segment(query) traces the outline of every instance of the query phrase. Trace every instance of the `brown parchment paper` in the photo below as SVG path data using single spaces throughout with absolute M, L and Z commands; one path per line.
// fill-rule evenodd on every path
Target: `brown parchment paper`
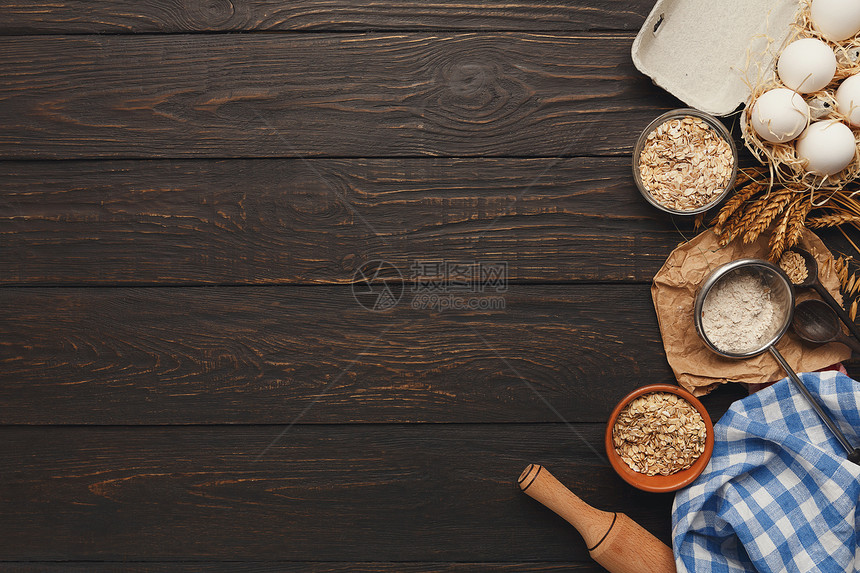
M 734 241 L 725 247 L 719 247 L 717 237 L 712 230 L 707 230 L 688 242 L 681 245 L 672 252 L 654 279 L 651 291 L 667 358 L 680 385 L 696 396 L 705 395 L 721 384 L 728 382 L 760 384 L 781 379 L 786 376 L 769 352 L 748 359 L 732 359 L 719 356 L 706 347 L 696 332 L 693 318 L 695 297 L 699 286 L 710 273 L 722 264 L 741 258 L 767 258 L 769 233 L 765 233 L 754 243 L 744 246 L 741 241 Z M 804 343 L 790 330 L 776 346 L 797 372 L 815 371 L 850 358 L 850 349 L 838 343 L 816 346 Z M 799 245 L 814 255 L 818 263 L 820 280 L 837 301 L 842 301 L 832 255 L 819 238 L 809 230 L 805 230 Z M 797 302 L 816 296 L 810 289 L 797 289 Z

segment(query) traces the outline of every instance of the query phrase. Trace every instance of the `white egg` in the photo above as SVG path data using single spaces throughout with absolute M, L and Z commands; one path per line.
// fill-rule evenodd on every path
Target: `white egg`
M 843 123 L 835 120 L 827 120 L 813 123 L 800 135 L 795 144 L 797 157 L 806 162 L 805 169 L 809 172 L 820 175 L 832 175 L 841 171 L 851 163 L 855 156 L 856 146 L 854 135 L 850 128 Z
M 831 48 L 825 43 L 820 40 L 812 38 L 804 38 L 791 43 L 780 54 L 777 66 L 778 74 L 782 82 L 789 88 L 801 93 L 809 93 L 821 90 L 831 81 L 834 76 L 837 65 L 836 58 Z
M 835 97 L 837 104 L 837 110 L 842 114 L 847 117 L 850 124 L 856 127 L 860 127 L 860 73 L 846 79 L 841 83 L 836 93 Z
M 836 42 L 844 41 L 860 32 L 860 3 L 856 0 L 813 0 L 810 7 L 810 14 L 815 28 L 827 39 Z
M 757 98 L 752 108 L 750 119 L 753 128 L 758 135 L 769 142 L 778 143 L 785 143 L 797 137 L 806 127 L 809 117 L 809 107 L 802 97 L 794 91 L 784 88 L 777 88 L 766 92 Z

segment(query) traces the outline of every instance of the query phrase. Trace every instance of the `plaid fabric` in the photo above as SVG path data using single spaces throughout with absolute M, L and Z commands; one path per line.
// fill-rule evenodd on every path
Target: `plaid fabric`
M 716 425 L 714 454 L 704 472 L 692 485 L 676 494 L 673 507 L 673 547 L 679 572 L 830 572 L 857 571 L 860 564 L 855 510 L 860 496 L 860 467 L 849 462 L 843 449 L 788 378 L 735 403 Z M 805 384 L 855 447 L 860 445 L 860 384 L 837 371 L 801 374 Z

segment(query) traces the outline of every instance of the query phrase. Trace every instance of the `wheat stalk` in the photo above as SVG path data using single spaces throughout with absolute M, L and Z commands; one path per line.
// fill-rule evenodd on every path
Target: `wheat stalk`
M 720 244 L 724 246 L 736 236 L 742 236 L 745 244 L 752 242 L 769 226 L 791 200 L 791 194 L 789 190 L 782 189 L 773 193 L 766 195 L 746 204 L 743 209 L 738 209 L 735 214 L 730 217 L 725 227 L 725 232 L 720 235 Z
M 765 187 L 762 183 L 753 182 L 738 190 L 732 198 L 723 206 L 718 215 L 714 228 L 716 234 L 720 235 L 730 217 L 746 202 Z
M 794 208 L 789 218 L 785 244 L 783 250 L 788 249 L 798 244 L 804 230 L 806 217 L 812 208 L 812 202 L 807 198 L 803 197 L 794 204 Z
M 839 211 L 841 212 L 834 212 L 808 219 L 806 223 L 809 228 L 816 229 L 834 227 L 847 223 L 856 223 L 860 222 L 860 215 L 856 215 L 849 213 Z
M 767 206 L 768 202 L 768 195 L 754 200 L 747 198 L 727 219 L 723 226 L 719 231 L 719 244 L 723 246 L 727 245 L 730 241 L 744 233 L 751 221 L 758 217 Z
M 847 294 L 851 294 L 857 285 L 857 279 L 856 274 L 852 274 L 846 284 L 843 285 L 842 290 Z
M 860 248 L 843 229 L 844 224 L 860 230 L 860 188 L 844 189 L 835 192 L 823 200 L 812 201 L 816 198 L 811 191 L 804 192 L 788 188 L 779 188 L 760 195 L 768 186 L 745 171 L 737 180 L 735 195 L 726 203 L 711 223 L 721 246 L 725 246 L 736 237 L 742 237 L 745 244 L 752 243 L 770 228 L 772 232 L 768 242 L 770 260 L 776 263 L 785 251 L 798 243 L 805 228 L 817 229 L 838 228 L 853 247 L 860 252 Z M 853 320 L 856 316 L 860 302 L 860 272 L 852 273 L 850 263 L 852 257 L 844 255 L 834 259 L 835 270 L 845 297 L 845 305 L 849 308 Z M 816 212 L 816 216 L 809 217 L 810 211 L 822 206 L 826 208 Z M 697 227 L 701 222 L 697 219 Z
M 780 220 L 776 226 L 772 235 L 769 241 L 769 259 L 773 262 L 778 261 L 782 255 L 785 249 L 785 242 L 788 230 L 789 222 L 794 204 L 792 204 L 783 213 Z
M 753 168 L 746 170 L 742 169 L 738 170 L 734 183 L 734 187 L 738 188 L 745 185 L 749 182 L 754 180 L 757 177 L 763 176 L 764 170 L 760 168 Z
M 841 284 L 844 288 L 847 284 L 849 277 L 849 268 L 848 263 L 851 259 L 851 257 L 841 256 L 839 257 L 834 257 L 834 269 Z
M 762 232 L 769 228 L 774 220 L 786 207 L 791 202 L 793 195 L 792 191 L 785 189 L 776 192 L 769 197 L 763 197 L 754 203 L 748 214 L 739 221 L 739 231 L 744 233 L 743 238 L 744 245 L 754 242 Z M 761 202 L 760 207 L 755 204 Z
M 805 228 L 817 229 L 838 228 L 853 247 L 860 253 L 860 245 L 856 244 L 842 227 L 847 225 L 860 231 L 860 186 L 853 185 L 836 191 L 824 198 L 816 197 L 812 190 L 802 191 L 789 188 L 780 188 L 761 194 L 769 185 L 763 181 L 767 173 L 758 168 L 739 172 L 735 185 L 736 193 L 724 205 L 718 214 L 711 222 L 714 232 L 719 236 L 719 245 L 724 246 L 740 235 L 745 244 L 753 242 L 770 228 L 772 232 L 768 242 L 769 258 L 777 262 L 784 252 L 798 243 Z M 852 315 L 856 315 L 860 293 L 860 272 L 852 273 L 849 264 L 853 257 L 843 256 L 834 259 L 835 270 L 846 298 L 846 305 L 851 298 L 855 299 L 851 305 Z M 809 212 L 820 207 L 826 207 L 810 218 Z M 696 226 L 701 225 L 701 219 L 696 218 Z
M 850 273 L 849 263 L 854 257 L 844 256 L 834 257 L 834 269 L 840 284 L 840 290 L 844 296 L 844 300 L 843 304 L 848 308 L 848 301 L 853 299 L 850 308 L 849 314 L 852 320 L 856 319 L 858 303 L 857 297 L 860 292 L 860 274 L 856 273 Z
M 845 289 L 846 294 L 853 297 L 857 295 L 860 290 L 860 277 L 858 277 L 857 273 L 853 273 L 850 280 L 852 284 L 849 285 L 849 288 Z

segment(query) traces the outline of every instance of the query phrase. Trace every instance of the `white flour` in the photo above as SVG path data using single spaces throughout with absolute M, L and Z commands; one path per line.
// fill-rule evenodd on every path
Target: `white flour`
M 702 313 L 702 327 L 707 337 L 716 347 L 725 352 L 738 353 L 748 352 L 761 347 L 774 333 L 775 321 L 782 315 L 771 295 L 770 290 L 758 275 L 746 272 L 736 272 L 725 277 L 711 289 L 704 303 Z

